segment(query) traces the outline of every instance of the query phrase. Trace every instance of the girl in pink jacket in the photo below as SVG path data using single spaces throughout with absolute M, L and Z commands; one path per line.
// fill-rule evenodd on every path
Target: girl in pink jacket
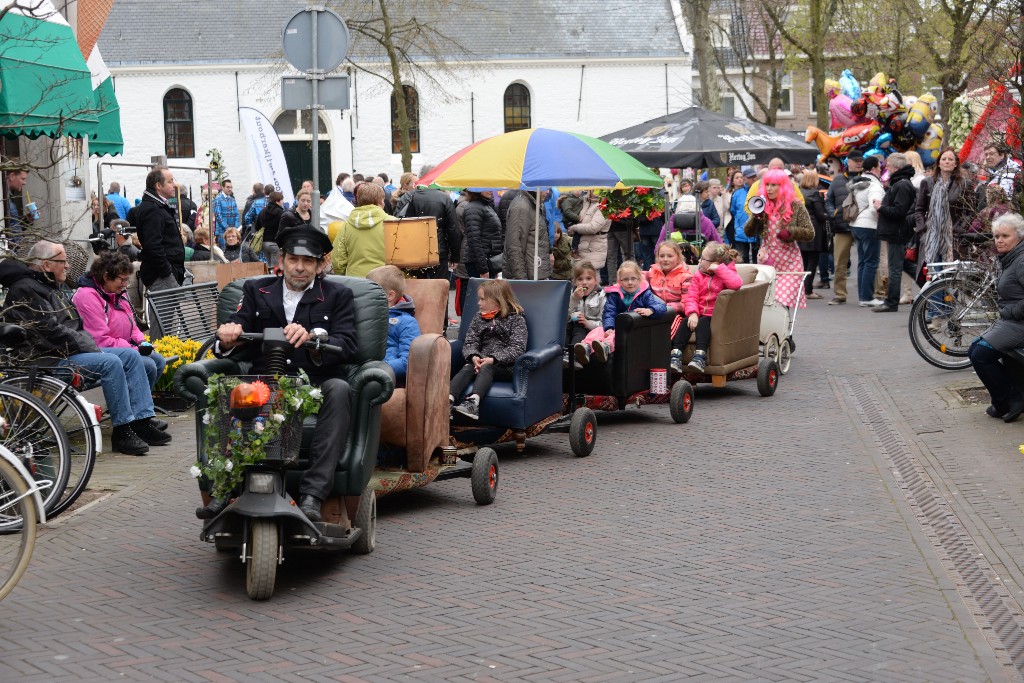
M 742 285 L 742 280 L 736 272 L 733 253 L 727 246 L 718 242 L 709 242 L 702 253 L 697 272 L 690 282 L 684 307 L 688 329 L 696 331 L 695 353 L 688 366 L 702 373 L 707 366 L 707 355 L 711 338 L 711 319 L 718 296 L 725 289 L 738 290 Z
M 684 315 L 684 299 L 687 293 L 692 276 L 689 266 L 684 262 L 681 247 L 671 239 L 659 243 L 656 252 L 656 262 L 647 273 L 647 280 L 654 293 L 665 302 L 668 310 L 680 316 Z M 689 338 L 689 330 L 683 325 L 681 317 L 675 319 L 671 327 L 672 341 L 672 349 L 671 368 L 676 372 L 682 373 L 682 351 Z

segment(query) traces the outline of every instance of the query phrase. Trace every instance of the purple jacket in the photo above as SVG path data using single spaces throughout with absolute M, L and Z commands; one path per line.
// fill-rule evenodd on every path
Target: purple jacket
M 711 220 L 702 213 L 699 213 L 701 232 L 706 242 L 723 242 L 717 230 Z M 660 234 L 658 240 L 659 244 L 666 239 L 674 230 L 673 225 L 674 221 L 666 221 L 665 225 Z

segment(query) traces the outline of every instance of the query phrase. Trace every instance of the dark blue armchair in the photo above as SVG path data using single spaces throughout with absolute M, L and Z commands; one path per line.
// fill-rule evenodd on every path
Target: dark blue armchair
M 527 352 L 516 361 L 512 381 L 495 381 L 480 407 L 480 424 L 523 430 L 562 410 L 562 361 L 570 283 L 566 281 L 532 281 L 508 280 L 513 292 L 524 309 L 528 330 Z M 462 354 L 463 343 L 469 327 L 469 321 L 478 315 L 477 288 L 483 280 L 473 278 L 469 282 L 458 339 L 452 343 L 452 376 L 465 364 Z M 456 424 L 472 424 L 469 420 L 457 415 Z

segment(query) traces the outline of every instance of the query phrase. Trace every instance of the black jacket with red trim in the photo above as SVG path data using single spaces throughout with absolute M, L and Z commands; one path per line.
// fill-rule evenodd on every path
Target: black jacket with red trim
M 357 345 L 354 322 L 353 292 L 344 285 L 317 277 L 310 289 L 304 292 L 291 321 L 286 319 L 283 299 L 284 278 L 280 276 L 246 280 L 243 287 L 243 295 L 237 311 L 229 317 L 228 322 L 240 324 L 245 332 L 261 333 L 268 328 L 283 328 L 291 322 L 298 323 L 310 332 L 319 327 L 328 333 L 327 343 L 344 349 L 346 353 L 325 355 L 323 365 L 315 364 L 306 350 L 295 350 L 290 361 L 289 374 L 297 374 L 299 369 L 305 370 L 312 382 L 317 385 L 332 377 L 344 377 L 340 366 L 355 354 Z M 266 374 L 265 359 L 258 344 L 244 344 L 234 349 L 229 356 L 233 359 L 253 362 L 251 374 Z

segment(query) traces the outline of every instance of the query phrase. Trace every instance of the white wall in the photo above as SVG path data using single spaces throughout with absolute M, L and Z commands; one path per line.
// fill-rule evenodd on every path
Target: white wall
M 447 89 L 458 101 L 446 104 L 430 88 L 429 84 L 414 83 L 420 94 L 420 131 L 421 153 L 413 156 L 413 171 L 426 163 L 435 164 L 473 142 L 504 132 L 503 95 L 508 85 L 517 82 L 526 85 L 531 94 L 531 125 L 600 136 L 666 113 L 666 71 L 664 63 L 591 63 L 581 70 L 580 64 L 499 64 Z M 360 92 L 354 143 L 358 171 L 400 173 L 401 155 L 390 153 L 390 97 L 362 95 L 362 89 L 371 83 L 369 77 L 362 76 L 356 80 Z M 672 111 L 691 105 L 690 65 L 676 63 L 668 67 L 668 107 Z
M 583 70 L 582 101 L 580 88 L 581 70 L 579 63 L 507 63 L 473 71 L 446 89 L 458 100 L 446 104 L 427 85 L 416 83 L 420 96 L 421 153 L 413 157 L 413 169 L 440 161 L 473 141 L 503 132 L 503 92 L 513 81 L 525 84 L 531 92 L 532 125 L 600 136 L 666 113 L 666 89 L 670 112 L 691 105 L 691 71 L 688 62 L 670 62 L 666 70 L 664 61 L 589 62 Z M 206 150 L 220 148 L 240 201 L 257 179 L 236 113 L 237 106 L 255 106 L 273 121 L 280 112 L 280 72 L 267 68 L 240 67 L 174 68 L 151 67 L 144 69 L 113 69 L 125 144 L 123 156 L 102 158 L 106 161 L 149 164 L 150 157 L 164 153 L 162 100 L 169 88 L 182 87 L 193 95 L 196 158 L 168 160 L 172 165 L 199 166 L 207 164 Z M 356 74 L 352 110 L 325 112 L 332 153 L 332 175 L 354 169 L 368 175 L 384 171 L 396 177 L 402 172 L 400 155 L 391 154 L 390 93 L 365 74 Z M 120 182 L 130 198 L 142 196 L 146 168 L 103 168 L 103 192 L 112 180 Z M 176 171 L 178 181 L 193 188 L 194 198 L 206 177 L 195 171 Z M 94 190 L 98 179 L 94 171 L 91 180 Z

